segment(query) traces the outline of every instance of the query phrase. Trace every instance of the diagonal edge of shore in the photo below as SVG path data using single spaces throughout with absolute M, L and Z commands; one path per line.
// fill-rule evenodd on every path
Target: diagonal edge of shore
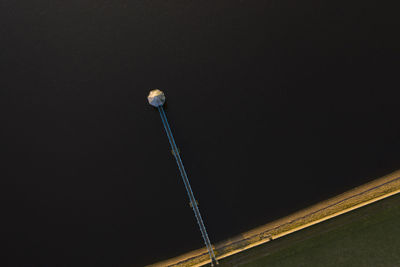
M 302 229 L 337 216 L 395 194 L 400 192 L 400 170 L 369 182 L 338 195 L 282 218 L 253 229 L 237 236 L 218 243 L 214 246 L 217 258 L 221 259 L 240 252 Z M 151 267 L 172 266 L 182 267 L 191 266 L 201 266 L 210 263 L 206 248 L 201 248 L 161 262 L 150 265 Z

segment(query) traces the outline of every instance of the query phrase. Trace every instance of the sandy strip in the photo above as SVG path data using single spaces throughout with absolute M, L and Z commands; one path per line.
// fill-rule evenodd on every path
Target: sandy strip
M 313 225 L 377 201 L 395 194 L 400 193 L 400 170 L 355 188 L 344 193 L 282 218 L 244 233 L 236 237 L 226 240 L 215 245 L 215 250 L 218 260 L 248 249 L 262 244 L 300 230 Z M 181 267 L 186 266 L 201 266 L 210 263 L 206 249 L 202 248 L 165 261 L 150 265 L 152 267 L 177 266 Z

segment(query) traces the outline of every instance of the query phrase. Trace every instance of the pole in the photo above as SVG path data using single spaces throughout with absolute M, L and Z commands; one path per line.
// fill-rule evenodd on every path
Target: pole
M 205 244 L 207 248 L 211 261 L 211 266 L 214 266 L 214 264 L 218 264 L 210 241 L 203 221 L 195 198 L 188 179 L 179 151 L 177 147 L 171 130 L 164 110 L 162 105 L 158 105 L 157 108 L 160 114 L 163 124 L 165 130 L 170 144 L 172 149 L 172 152 L 176 160 L 178 167 L 190 201 L 190 205 L 193 210 L 198 224 Z

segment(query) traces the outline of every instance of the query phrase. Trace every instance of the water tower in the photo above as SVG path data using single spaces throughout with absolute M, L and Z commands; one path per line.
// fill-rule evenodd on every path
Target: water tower
M 211 261 L 211 267 L 218 263 L 215 256 L 213 248 L 208 236 L 206 229 L 199 210 L 197 202 L 195 198 L 188 179 L 179 151 L 177 147 L 169 124 L 164 110 L 163 105 L 165 101 L 165 95 L 160 89 L 156 89 L 149 92 L 148 99 L 149 104 L 157 108 L 160 114 L 162 122 L 170 144 L 171 146 L 173 156 L 174 155 L 184 184 L 190 201 L 189 203 L 193 210 L 198 224 L 203 238 L 209 254 Z

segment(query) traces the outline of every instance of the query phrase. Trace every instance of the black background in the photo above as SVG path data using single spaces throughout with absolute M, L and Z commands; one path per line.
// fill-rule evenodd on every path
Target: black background
M 2 0 L 0 4 L 0 72 L 1 220 L 2 266 L 141 266 L 201 247 L 203 243 L 192 212 L 157 111 L 147 103 L 146 97 L 150 89 L 159 88 L 167 94 L 166 110 L 212 242 L 219 241 L 285 215 L 395 170 L 400 167 L 400 133 L 398 105 L 399 73 L 398 8 L 380 1 L 190 1 L 62 0 L 20 1 Z

